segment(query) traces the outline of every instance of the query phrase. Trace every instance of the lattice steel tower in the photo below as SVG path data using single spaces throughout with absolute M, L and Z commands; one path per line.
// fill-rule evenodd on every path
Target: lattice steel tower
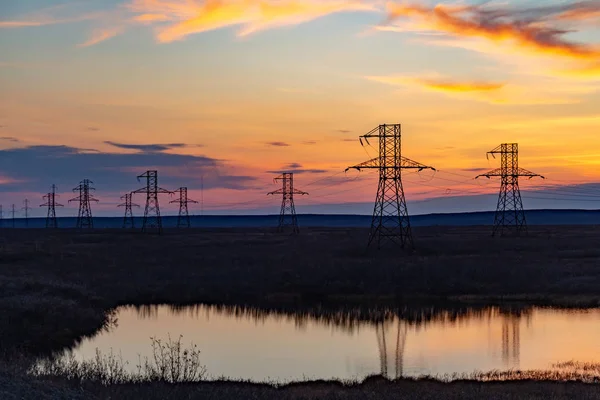
M 63 207 L 63 205 L 56 203 L 56 186 L 52 184 L 52 191 L 42 197 L 47 201 L 39 207 L 48 207 L 46 222 L 46 228 L 57 228 L 56 207 Z
M 11 212 L 12 216 L 12 220 L 11 218 L 12 224 L 12 228 L 15 228 L 15 216 L 16 212 L 15 208 L 15 204 L 12 204 Z
M 282 189 L 267 193 L 269 195 L 282 194 L 282 202 L 279 220 L 278 231 L 282 232 L 286 226 L 292 226 L 292 233 L 299 233 L 299 231 L 295 209 L 294 200 L 294 194 L 303 195 L 308 195 L 308 193 L 295 189 L 293 181 L 293 173 L 286 172 L 273 179 L 275 182 L 282 181 Z
M 126 201 L 116 207 L 125 207 L 125 212 L 123 222 L 123 229 L 134 228 L 134 220 L 132 211 L 132 207 L 139 207 L 139 205 L 132 202 L 132 193 L 128 193 L 123 196 L 119 198 Z
M 369 139 L 379 138 L 379 156 L 355 166 L 348 167 L 346 171 L 350 169 L 377 169 L 379 173 L 379 182 L 367 248 L 375 239 L 379 248 L 388 241 L 401 246 L 413 248 L 413 242 L 406 202 L 401 178 L 403 169 L 415 169 L 419 171 L 426 169 L 436 170 L 434 168 L 411 160 L 401 155 L 401 124 L 385 124 L 379 126 L 368 133 L 359 137 L 360 143 L 364 146 L 362 138 L 369 144 Z
M 157 229 L 160 234 L 162 231 L 162 222 L 160 212 L 158 194 L 161 193 L 166 193 L 170 194 L 173 192 L 160 188 L 158 185 L 158 172 L 155 170 L 150 170 L 145 173 L 137 177 L 138 181 L 142 178 L 146 178 L 146 187 L 137 190 L 131 193 L 146 193 L 146 203 L 143 221 L 142 232 L 144 232 L 150 229 Z
M 89 186 L 94 182 L 88 179 L 83 179 L 77 187 L 73 189 L 73 192 L 78 192 L 79 196 L 69 200 L 69 202 L 75 201 L 79 202 L 79 208 L 76 228 L 80 229 L 87 228 L 93 228 L 93 220 L 90 203 L 91 201 L 98 202 L 98 200 L 94 198 L 91 192 L 95 191 L 95 188 Z
M 31 209 L 31 207 L 29 205 L 29 200 L 27 199 L 25 199 L 23 203 L 25 205 L 21 208 L 24 212 L 25 222 L 25 226 L 28 227 L 28 224 L 29 212 Z
M 533 178 L 538 177 L 545 179 L 543 176 L 518 167 L 518 143 L 504 143 L 486 154 L 487 158 L 490 155 L 495 158 L 496 153 L 501 155 L 501 167 L 486 173 L 477 176 L 476 179 L 483 176 L 488 178 L 497 177 L 501 177 L 501 184 L 493 228 L 492 235 L 510 233 L 518 235 L 522 233 L 527 233 L 527 225 L 520 192 L 518 178 L 523 177 Z
M 199 203 L 196 201 L 188 198 L 188 187 L 181 187 L 173 193 L 179 193 L 179 198 L 171 201 L 170 203 L 179 203 L 179 211 L 177 224 L 177 228 L 188 228 L 191 226 L 188 211 L 188 203 Z

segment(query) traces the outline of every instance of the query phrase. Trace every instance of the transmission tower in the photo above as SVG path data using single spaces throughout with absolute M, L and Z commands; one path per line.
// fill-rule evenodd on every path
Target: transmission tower
M 375 138 L 379 139 L 379 156 L 355 166 L 347 167 L 346 172 L 350 169 L 377 169 L 379 173 L 379 183 L 367 248 L 375 239 L 379 249 L 385 242 L 389 241 L 397 245 L 413 247 L 413 243 L 409 219 L 401 177 L 403 169 L 415 169 L 419 171 L 426 169 L 436 170 L 434 168 L 403 157 L 401 151 L 401 124 L 383 124 L 358 139 L 364 147 L 363 139 L 370 146 L 369 139 Z
M 27 199 L 25 199 L 23 203 L 24 205 L 22 208 L 23 212 L 24 210 L 25 222 L 25 226 L 28 227 L 28 220 L 29 212 L 31 209 L 31 207 L 29 207 L 29 200 Z
M 39 207 L 47 207 L 48 209 L 46 221 L 46 228 L 56 228 L 58 227 L 56 215 L 56 207 L 63 207 L 63 205 L 56 203 L 56 197 L 59 195 L 56 195 L 56 186 L 52 184 L 51 191 L 46 195 L 42 197 L 47 201 Z
M 120 199 L 124 200 L 124 203 L 118 205 L 117 207 L 125 207 L 125 212 L 123 222 L 123 229 L 131 228 L 132 230 L 134 227 L 134 220 L 133 216 L 132 207 L 139 207 L 139 205 L 132 202 L 132 193 L 128 193 L 120 197 Z
M 4 206 L 0 205 L 0 227 L 4 226 L 3 225 L 4 216 L 3 213 L 3 207 Z
M 196 201 L 188 198 L 188 187 L 181 187 L 173 193 L 179 193 L 179 198 L 171 201 L 170 203 L 179 203 L 179 212 L 177 224 L 177 228 L 188 228 L 191 226 L 188 211 L 188 203 L 199 203 Z
M 73 189 L 74 192 L 78 192 L 79 196 L 69 200 L 69 202 L 75 201 L 79 201 L 79 208 L 77 222 L 77 228 L 81 229 L 86 228 L 93 228 L 93 221 L 90 203 L 91 201 L 98 202 L 93 196 L 90 192 L 96 191 L 94 190 L 96 189 L 89 186 L 94 182 L 88 179 L 84 179 L 77 187 Z
M 486 173 L 477 176 L 476 179 L 483 176 L 489 179 L 493 177 L 501 177 L 501 184 L 494 224 L 492 236 L 498 234 L 503 235 L 508 232 L 512 232 L 518 235 L 522 233 L 527 233 L 526 221 L 519 186 L 519 177 L 527 177 L 530 179 L 534 177 L 540 177 L 545 180 L 543 176 L 518 167 L 518 143 L 504 143 L 486 154 L 487 158 L 490 154 L 494 159 L 496 154 L 501 154 L 501 167 Z
M 308 195 L 308 193 L 295 189 L 293 183 L 293 173 L 286 172 L 275 178 L 274 179 L 275 182 L 282 181 L 282 189 L 268 193 L 267 195 L 282 194 L 282 202 L 279 220 L 278 231 L 282 232 L 286 226 L 291 226 L 294 234 L 299 233 L 299 231 L 295 209 L 294 200 L 294 194 L 303 195 Z M 290 218 L 286 218 L 289 214 Z
M 131 193 L 146 193 L 146 203 L 143 221 L 142 232 L 144 232 L 152 228 L 157 229 L 159 234 L 162 232 L 162 224 L 160 212 L 158 194 L 161 193 L 165 193 L 172 194 L 172 192 L 161 188 L 158 185 L 158 172 L 155 170 L 150 170 L 145 173 L 137 177 L 138 181 L 142 178 L 146 178 L 146 187 L 137 190 Z
M 15 204 L 12 204 L 11 215 L 12 213 L 12 228 L 15 228 L 15 215 L 16 211 L 15 208 Z

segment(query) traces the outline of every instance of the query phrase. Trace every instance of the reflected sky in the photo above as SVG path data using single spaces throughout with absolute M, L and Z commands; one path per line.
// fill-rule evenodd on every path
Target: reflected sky
M 316 318 L 310 314 L 298 314 L 233 307 L 198 306 L 182 308 L 155 306 L 143 308 L 123 307 L 117 310 L 118 323 L 113 328 L 81 343 L 72 350 L 77 359 L 92 359 L 97 349 L 106 354 L 112 351 L 128 362 L 127 368 L 134 371 L 141 357 L 151 356 L 150 337 L 165 339 L 170 335 L 174 339 L 183 334 L 183 344 L 195 343 L 202 351 L 202 360 L 212 378 L 222 377 L 260 381 L 285 381 L 307 379 L 361 379 L 368 375 L 381 373 L 389 377 L 457 374 L 500 369 L 549 369 L 555 363 L 573 360 L 580 362 L 600 362 L 600 343 L 596 335 L 600 328 L 600 310 L 560 310 L 535 308 L 509 312 L 495 308 L 472 310 L 431 312 L 406 315 L 402 313 L 380 312 L 375 319 L 367 320 L 341 313 Z

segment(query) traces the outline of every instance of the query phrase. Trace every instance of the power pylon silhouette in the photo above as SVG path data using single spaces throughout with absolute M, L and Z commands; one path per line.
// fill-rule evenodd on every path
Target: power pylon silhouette
M 123 222 L 123 229 L 131 228 L 131 229 L 135 228 L 133 215 L 132 211 L 132 207 L 139 207 L 139 205 L 132 202 L 132 193 L 128 193 L 123 196 L 119 197 L 126 201 L 116 207 L 125 207 L 125 212 Z
M 191 226 L 188 211 L 188 203 L 199 203 L 196 201 L 188 198 L 188 187 L 181 187 L 172 193 L 179 193 L 179 198 L 174 200 L 170 201 L 170 203 L 179 203 L 179 211 L 177 224 L 177 228 L 188 228 Z
M 77 222 L 77 228 L 81 229 L 86 228 L 93 228 L 93 220 L 90 203 L 91 201 L 98 202 L 98 200 L 94 198 L 91 192 L 95 191 L 95 188 L 89 186 L 94 182 L 88 179 L 83 179 L 77 187 L 73 189 L 74 192 L 78 192 L 79 196 L 69 200 L 69 203 L 75 201 L 79 201 L 79 208 Z
M 150 170 L 145 173 L 137 177 L 138 181 L 142 178 L 146 178 L 146 187 L 137 190 L 131 193 L 146 193 L 146 203 L 143 221 L 142 232 L 145 232 L 149 229 L 157 229 L 159 234 L 162 233 L 162 222 L 160 212 L 158 194 L 163 193 L 172 194 L 172 192 L 161 188 L 158 185 L 158 172 L 155 170 Z
M 477 176 L 476 179 L 480 177 L 485 177 L 489 179 L 493 177 L 501 177 L 501 184 L 492 234 L 493 237 L 497 234 L 503 235 L 509 231 L 517 235 L 527 232 L 526 220 L 519 187 L 519 177 L 527 177 L 530 179 L 534 177 L 540 177 L 545 180 L 543 176 L 521 168 L 519 168 L 518 157 L 518 143 L 504 143 L 486 154 L 487 158 L 490 154 L 494 159 L 496 154 L 501 154 L 501 167 Z
M 63 205 L 56 203 L 56 197 L 59 195 L 56 195 L 56 186 L 52 184 L 52 191 L 42 197 L 47 201 L 39 207 L 48 207 L 46 222 L 46 228 L 56 228 L 58 227 L 56 215 L 56 207 L 63 207 Z
M 379 182 L 367 247 L 376 239 L 379 248 L 388 241 L 400 246 L 414 248 L 410 224 L 402 182 L 402 169 L 415 169 L 419 171 L 429 169 L 436 171 L 433 167 L 422 164 L 402 156 L 401 149 L 401 124 L 385 124 L 379 126 L 368 133 L 359 137 L 360 144 L 364 146 L 363 139 L 369 146 L 369 139 L 375 138 L 379 139 L 379 156 L 370 160 L 347 168 L 346 171 L 353 169 L 360 171 L 364 169 L 377 169 L 379 173 Z
M 269 195 L 282 194 L 282 203 L 280 213 L 278 228 L 278 232 L 283 232 L 287 226 L 291 226 L 294 234 L 299 233 L 294 201 L 294 194 L 303 195 L 308 195 L 308 193 L 294 188 L 293 177 L 293 173 L 285 172 L 274 179 L 274 182 L 282 181 L 282 189 L 267 193 Z M 290 219 L 285 217 L 289 215 Z
M 4 206 L 0 205 L 0 227 L 3 227 L 4 218 L 3 211 L 3 207 Z
M 25 226 L 28 227 L 28 220 L 29 212 L 31 209 L 31 207 L 29 207 L 29 200 L 27 199 L 25 199 L 23 203 L 24 204 L 24 208 L 23 206 L 22 209 L 24 212 L 25 222 Z
M 16 211 L 15 208 L 15 204 L 12 204 L 11 215 L 12 213 L 12 220 L 11 218 L 12 224 L 12 228 L 15 228 L 15 215 Z

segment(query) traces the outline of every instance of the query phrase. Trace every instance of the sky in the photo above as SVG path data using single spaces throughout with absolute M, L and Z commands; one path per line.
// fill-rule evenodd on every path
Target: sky
M 420 213 L 495 210 L 499 181 L 473 177 L 499 166 L 499 160 L 485 155 L 501 143 L 519 142 L 520 166 L 547 178 L 521 179 L 525 208 L 599 208 L 600 188 L 600 1 L 549 1 L 209 0 L 22 0 L 0 2 L 0 200 L 5 213 L 12 203 L 19 211 L 25 198 L 31 201 L 33 215 L 44 216 L 42 196 L 56 183 L 64 217 L 76 213 L 76 204 L 67 203 L 81 179 L 92 179 L 99 203 L 92 206 L 100 215 L 119 215 L 120 195 L 145 186 L 135 178 L 149 169 L 158 169 L 160 186 L 169 190 L 189 186 L 189 197 L 200 202 L 189 206 L 192 213 L 277 212 L 281 198 L 265 195 L 279 187 L 272 179 L 281 171 L 294 172 L 296 187 L 310 194 L 296 199 L 297 212 L 371 212 L 377 185 L 377 172 L 343 170 L 376 156 L 377 143 L 361 144 L 357 138 L 380 124 L 402 123 L 402 155 L 438 170 L 404 174 L 403 182 L 410 210 Z M 163 194 L 161 207 L 166 214 L 178 211 L 174 198 Z M 133 200 L 142 205 L 144 198 L 137 194 Z

